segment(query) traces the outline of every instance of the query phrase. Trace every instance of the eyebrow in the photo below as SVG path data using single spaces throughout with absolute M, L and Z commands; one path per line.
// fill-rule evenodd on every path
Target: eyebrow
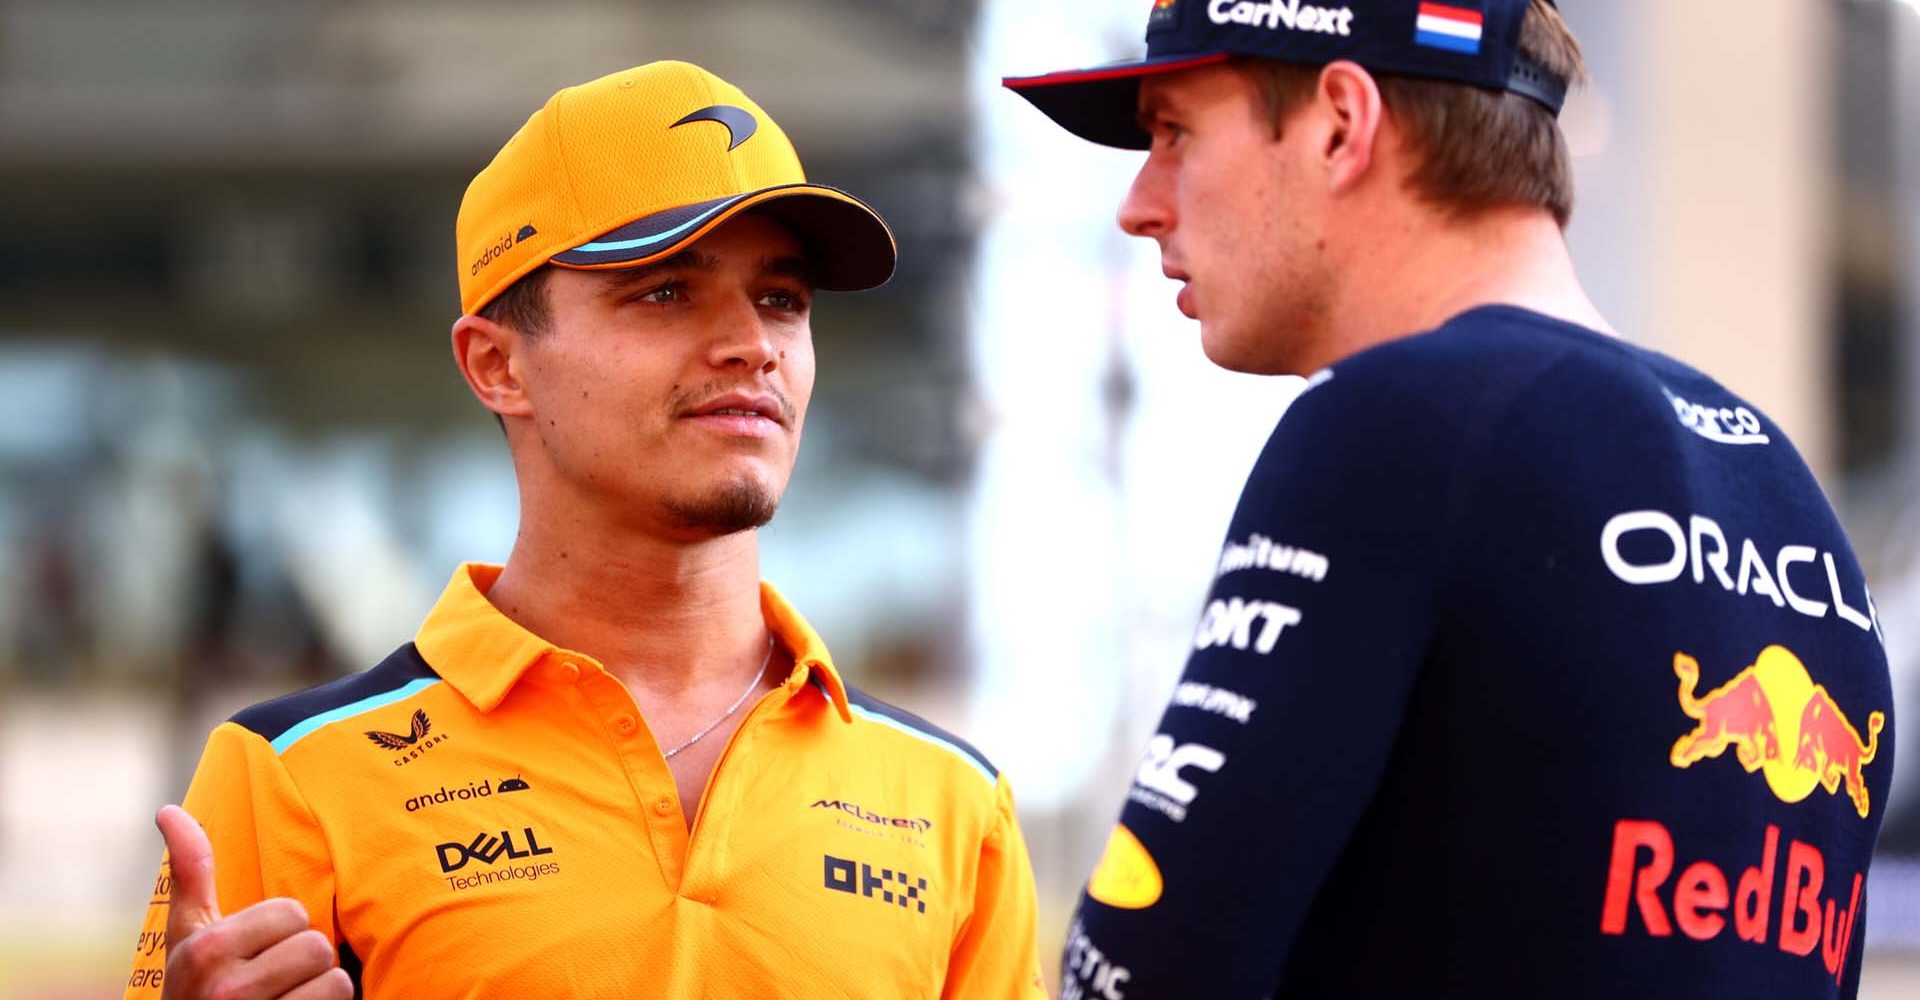
M 762 260 L 760 269 L 761 275 L 791 278 L 802 281 L 810 286 L 817 285 L 815 268 L 808 258 L 798 255 L 785 255 Z
M 659 261 L 634 267 L 608 270 L 604 295 L 616 296 L 655 282 L 670 273 L 686 271 L 714 272 L 720 269 L 720 260 L 712 254 L 696 248 L 690 248 Z M 762 259 L 759 268 L 759 275 L 791 278 L 803 281 L 810 285 L 816 284 L 813 264 L 804 256 L 790 254 Z
M 1166 110 L 1168 101 L 1161 94 L 1149 94 L 1142 97 L 1140 107 L 1135 116 L 1135 122 L 1144 131 L 1151 132 L 1154 121 L 1159 114 Z
M 658 280 L 662 275 L 671 272 L 691 270 L 710 272 L 718 269 L 719 263 L 717 257 L 698 249 L 686 249 L 660 261 L 628 268 L 613 269 L 607 272 L 608 278 L 606 286 L 607 294 L 611 295 L 623 293 Z

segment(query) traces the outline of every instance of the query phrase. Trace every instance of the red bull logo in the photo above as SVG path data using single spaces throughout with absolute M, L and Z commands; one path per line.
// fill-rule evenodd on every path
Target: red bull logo
M 1867 717 L 1868 738 L 1864 739 L 1826 688 L 1813 682 L 1804 664 L 1787 648 L 1773 644 L 1726 683 L 1698 697 L 1699 662 L 1684 653 L 1675 653 L 1674 670 L 1679 679 L 1679 708 L 1698 725 L 1675 741 L 1669 757 L 1674 767 L 1687 768 L 1703 759 L 1720 757 L 1729 747 L 1746 773 L 1760 772 L 1778 799 L 1791 804 L 1806 799 L 1817 786 L 1837 795 L 1842 784 L 1861 819 L 1870 816 L 1869 794 L 1863 770 L 1877 755 L 1879 735 L 1885 724 L 1885 712 L 1873 711 Z
M 1714 941 L 1730 929 L 1739 940 L 1760 946 L 1771 943 L 1786 955 L 1808 957 L 1818 952 L 1823 966 L 1838 982 L 1842 977 L 1860 913 L 1864 872 L 1835 871 L 1830 882 L 1827 857 L 1817 846 L 1792 838 L 1782 851 L 1780 827 L 1766 826 L 1757 862 L 1734 875 L 1724 864 L 1708 859 L 1689 860 L 1677 852 L 1674 836 L 1666 824 L 1650 819 L 1621 819 L 1615 825 L 1600 923 L 1602 934 L 1624 938 L 1635 922 L 1651 938 L 1671 938 L 1676 931 L 1693 941 Z M 1784 881 L 1777 881 L 1775 873 L 1783 867 Z

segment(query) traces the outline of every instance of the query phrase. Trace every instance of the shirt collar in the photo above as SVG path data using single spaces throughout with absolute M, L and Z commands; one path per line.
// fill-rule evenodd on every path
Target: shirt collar
M 792 692 L 811 679 L 822 689 L 844 722 L 851 723 L 852 717 L 844 684 L 832 662 L 825 643 L 810 625 L 769 582 L 761 581 L 760 588 L 762 612 L 769 628 L 793 655 L 795 665 L 786 682 L 787 691 Z
M 592 658 L 566 650 L 532 633 L 502 614 L 485 596 L 502 572 L 502 566 L 467 562 L 458 567 L 414 639 L 416 648 L 429 665 L 481 712 L 490 712 L 529 669 L 546 659 L 567 657 L 588 660 Z M 763 581 L 760 586 L 762 614 L 773 635 L 793 654 L 795 665 L 784 686 L 790 694 L 811 679 L 822 689 L 844 721 L 852 722 L 846 691 L 823 640 L 774 587 Z

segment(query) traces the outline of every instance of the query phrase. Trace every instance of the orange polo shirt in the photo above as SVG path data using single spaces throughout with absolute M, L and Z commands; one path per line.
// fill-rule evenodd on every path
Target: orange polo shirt
M 369 671 L 246 709 L 213 731 L 184 805 L 209 830 L 223 914 L 276 895 L 300 900 L 368 997 L 1045 998 L 1035 948 L 1035 900 L 1030 865 L 1007 782 L 975 748 L 927 722 L 843 685 L 820 638 L 769 584 L 761 588 L 766 622 L 797 663 L 786 682 L 754 705 L 722 753 L 689 831 L 667 763 L 624 686 L 591 657 L 553 646 L 507 619 L 484 598 L 500 569 L 471 563 L 458 570 L 414 641 Z M 169 874 L 163 861 L 126 996 L 158 997 L 162 983 Z

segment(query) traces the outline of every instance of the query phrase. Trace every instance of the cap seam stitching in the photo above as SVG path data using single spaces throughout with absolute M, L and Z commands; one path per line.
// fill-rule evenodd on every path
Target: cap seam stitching
M 565 179 L 575 235 L 568 240 L 578 239 L 577 232 L 585 218 L 566 141 L 566 133 L 561 121 L 562 111 L 573 88 L 569 88 L 557 94 L 553 104 L 554 132 L 553 140 L 560 163 L 560 172 Z
M 725 159 L 731 187 L 736 193 L 740 193 L 743 186 L 743 180 L 740 174 L 738 159 L 733 155 L 734 149 L 730 146 L 721 154 Z M 702 73 L 698 78 L 705 93 L 705 106 L 711 107 L 720 104 L 720 96 L 716 91 L 713 79 Z M 730 140 L 732 132 L 729 126 L 728 133 Z

